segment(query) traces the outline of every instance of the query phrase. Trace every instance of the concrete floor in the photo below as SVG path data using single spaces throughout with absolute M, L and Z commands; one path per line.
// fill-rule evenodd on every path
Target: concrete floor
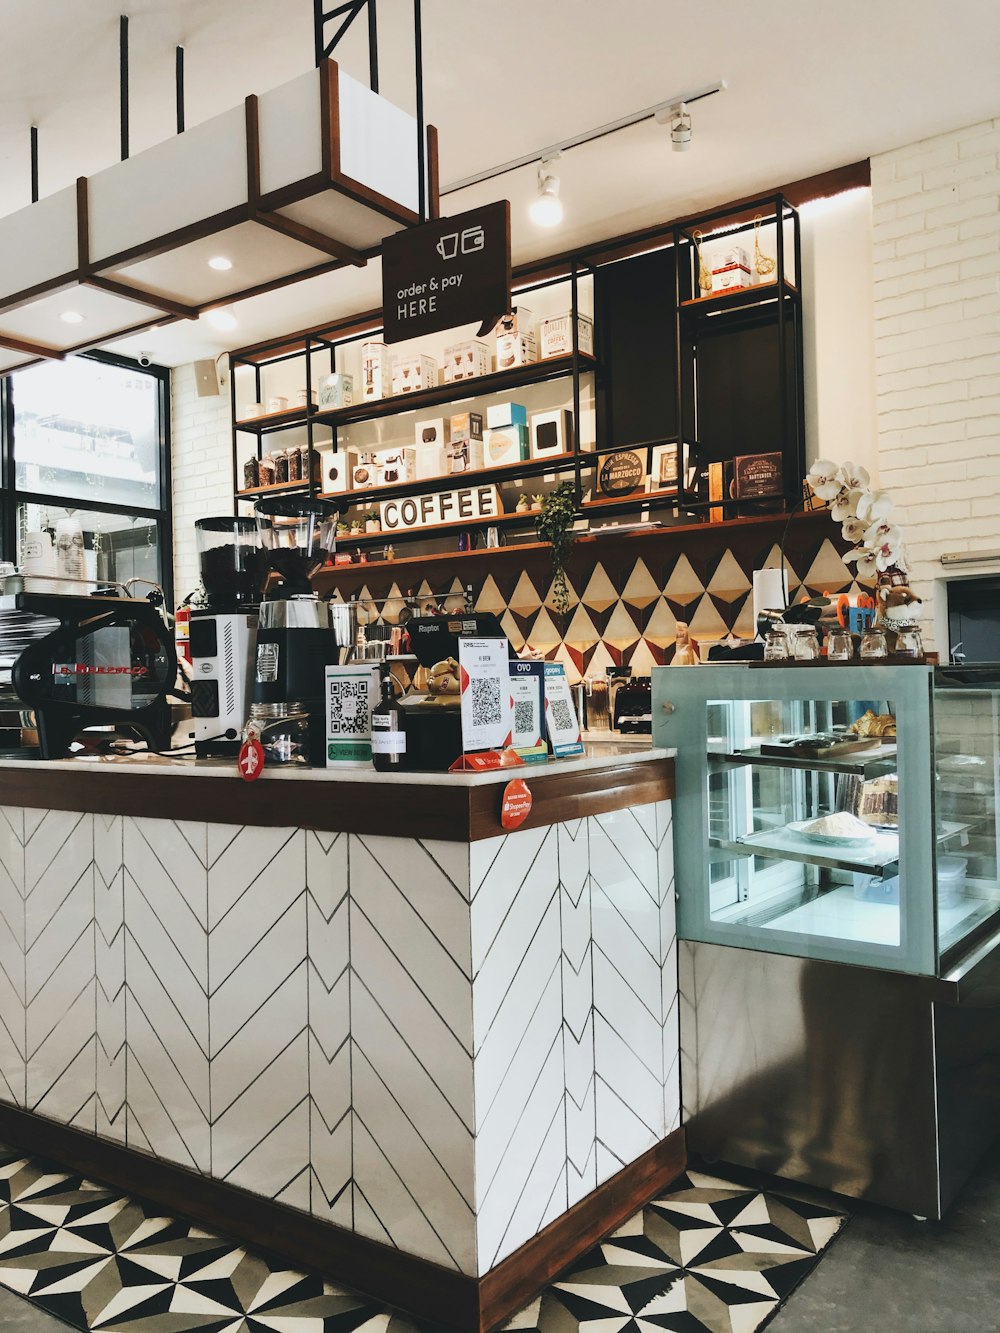
M 24 1331 L 22 1333 L 66 1333 L 68 1327 L 64 1322 L 49 1315 L 27 1300 L 4 1288 L 0 1288 L 0 1330 Z
M 1000 1328 L 1000 1261 L 997 1254 L 1000 1229 L 1000 1143 L 981 1164 L 942 1221 L 920 1223 L 906 1215 L 862 1205 L 816 1269 L 792 1295 L 767 1328 L 767 1333 L 942 1333 L 996 1333 Z

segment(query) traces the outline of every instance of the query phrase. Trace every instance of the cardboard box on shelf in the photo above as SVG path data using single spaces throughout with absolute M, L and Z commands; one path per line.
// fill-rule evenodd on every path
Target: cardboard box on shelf
M 380 452 L 376 457 L 382 476 L 382 484 L 387 485 L 409 482 L 416 479 L 417 448 L 412 447 L 399 447 Z
M 383 484 L 382 470 L 374 453 L 366 452 L 358 455 L 350 455 L 354 460 L 350 471 L 351 481 L 350 489 L 357 490 L 368 490 Z
M 398 396 L 438 386 L 438 364 L 434 358 L 426 355 L 415 355 L 399 358 L 394 362 L 392 370 L 392 396 Z
M 484 342 L 477 340 L 470 340 L 449 346 L 443 352 L 443 377 L 445 384 L 489 374 L 492 368 L 492 360 L 489 346 Z
M 526 425 L 519 423 L 494 429 L 488 429 L 480 450 L 473 456 L 474 466 L 490 468 L 528 460 L 528 434 Z
M 536 459 L 565 452 L 573 447 L 573 413 L 568 409 L 559 409 L 551 411 L 531 413 L 531 457 Z
M 415 429 L 415 478 L 420 479 L 442 475 L 446 471 L 444 447 L 448 434 L 444 417 L 417 422 Z
M 714 295 L 721 291 L 746 288 L 752 285 L 753 278 L 749 269 L 741 265 L 732 264 L 712 269 L 712 294 Z
M 535 326 L 533 314 L 526 306 L 515 306 L 507 313 L 501 317 L 496 326 L 496 333 L 498 337 L 507 334 L 522 334 L 533 338 L 535 333 Z
M 509 401 L 498 403 L 487 406 L 486 423 L 488 428 L 494 429 L 517 424 L 527 425 L 527 413 L 525 407 L 521 404 Z
M 318 406 L 322 409 L 329 410 L 353 406 L 353 376 L 337 372 L 320 377 L 318 393 Z
M 348 489 L 348 480 L 353 466 L 352 455 L 338 451 L 327 455 L 323 461 L 324 470 L 320 488 L 328 492 L 342 492 Z
M 542 320 L 539 327 L 540 360 L 571 355 L 573 350 L 571 312 L 567 312 Z M 578 349 L 582 353 L 593 357 L 594 345 L 593 322 L 588 316 L 577 314 L 577 329 Z
M 362 397 L 364 401 L 374 401 L 391 395 L 391 357 L 385 344 L 379 341 L 368 341 L 362 344 L 361 352 L 362 362 Z
M 497 333 L 497 370 L 502 371 L 525 365 L 532 364 L 537 361 L 537 347 L 534 333 Z
M 483 418 L 481 413 L 467 412 L 454 415 L 449 418 L 448 425 L 449 439 L 454 440 L 462 436 L 467 436 L 470 440 L 483 441 Z

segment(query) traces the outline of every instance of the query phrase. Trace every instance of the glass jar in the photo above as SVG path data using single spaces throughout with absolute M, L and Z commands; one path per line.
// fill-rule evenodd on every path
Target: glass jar
M 243 489 L 249 490 L 257 488 L 260 483 L 259 466 L 257 456 L 252 456 L 244 462 L 243 469 Z
M 289 462 L 287 454 L 283 451 L 278 451 L 272 455 L 275 467 L 275 484 L 286 483 L 289 479 Z
M 827 661 L 849 661 L 853 658 L 854 652 L 853 638 L 849 630 L 841 627 L 830 632 L 827 639 Z
M 787 637 L 783 629 L 772 627 L 767 634 L 764 649 L 764 661 L 786 661 L 789 655 Z
M 257 726 L 266 766 L 305 765 L 309 763 L 309 715 L 298 702 L 251 704 L 250 721 Z
M 794 660 L 803 662 L 819 660 L 820 652 L 817 631 L 810 627 L 800 630 L 796 635 L 794 641 Z
M 865 631 L 860 643 L 859 656 L 862 660 L 884 660 L 889 655 L 885 633 L 881 628 L 872 627 Z
M 924 655 L 920 630 L 915 626 L 907 626 L 900 629 L 897 633 L 895 651 L 896 657 L 907 660 L 922 660 Z

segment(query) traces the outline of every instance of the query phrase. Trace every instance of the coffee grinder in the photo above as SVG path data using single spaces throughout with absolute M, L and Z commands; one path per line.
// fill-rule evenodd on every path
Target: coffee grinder
M 195 525 L 201 577 L 207 598 L 207 606 L 192 609 L 190 628 L 192 716 L 196 755 L 200 758 L 237 755 L 252 695 L 254 653 L 257 629 L 257 607 L 264 570 L 256 520 L 230 516 L 199 519 Z
M 335 549 L 339 505 L 312 497 L 264 496 L 256 503 L 256 518 L 262 553 L 268 572 L 264 601 L 260 602 L 251 719 L 259 725 L 267 763 L 325 763 L 325 669 L 339 662 L 337 637 L 332 626 L 329 604 L 320 601 L 309 580 Z

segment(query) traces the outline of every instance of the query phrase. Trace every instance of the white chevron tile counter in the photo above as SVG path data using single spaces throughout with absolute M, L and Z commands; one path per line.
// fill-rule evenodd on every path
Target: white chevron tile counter
M 677 995 L 670 801 L 629 805 L 469 842 L 0 805 L 0 1100 L 166 1166 L 185 1167 L 191 1181 L 222 1182 L 318 1221 L 471 1279 L 482 1279 L 547 1227 L 667 1139 L 679 1126 Z

